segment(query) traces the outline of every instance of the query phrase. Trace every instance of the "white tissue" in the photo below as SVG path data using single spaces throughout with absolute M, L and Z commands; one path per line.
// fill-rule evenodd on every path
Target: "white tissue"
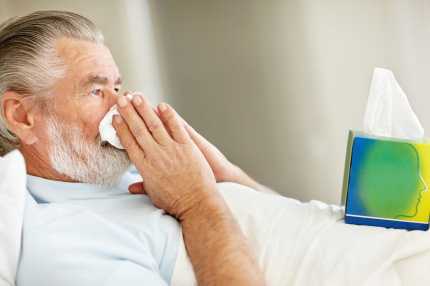
M 379 136 L 393 137 L 398 138 L 415 140 L 424 138 L 424 130 L 417 117 L 413 111 L 408 101 L 407 97 L 396 80 L 392 71 L 380 68 L 375 68 L 372 80 L 366 109 L 364 119 L 364 132 Z
M 116 131 L 112 125 L 113 116 L 119 113 L 117 109 L 117 105 L 114 105 L 106 114 L 102 120 L 101 121 L 99 127 L 99 131 L 102 143 L 103 142 L 107 142 L 113 146 L 119 149 L 125 149 L 122 145 L 117 135 Z
M 111 108 L 106 114 L 99 124 L 99 131 L 101 139 L 101 142 L 107 142 L 113 146 L 119 149 L 125 149 L 122 145 L 116 132 L 116 131 L 112 125 L 113 117 L 114 115 L 118 115 L 119 114 L 117 105 L 115 105 L 111 107 Z M 130 92 L 126 94 L 126 97 L 130 100 L 131 100 L 133 96 Z

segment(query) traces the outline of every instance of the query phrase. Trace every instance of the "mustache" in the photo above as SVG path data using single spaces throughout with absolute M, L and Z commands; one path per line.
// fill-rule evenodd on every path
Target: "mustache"
M 102 141 L 101 138 L 101 137 L 100 133 L 98 133 L 95 139 L 96 146 L 97 145 L 98 145 L 102 147 L 105 147 L 109 145 L 110 144 L 106 141 Z

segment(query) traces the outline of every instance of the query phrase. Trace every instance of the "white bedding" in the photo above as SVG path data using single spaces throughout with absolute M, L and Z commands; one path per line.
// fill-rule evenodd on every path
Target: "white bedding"
M 219 185 L 219 189 L 239 222 L 242 229 L 249 239 L 260 264 L 265 273 L 268 285 L 301 285 L 305 286 L 318 285 L 388 285 L 392 286 L 403 285 L 430 285 L 430 232 L 417 231 L 411 232 L 364 226 L 346 225 L 343 221 L 343 209 L 315 201 L 305 203 L 275 195 L 262 194 L 237 184 L 224 183 Z M 172 280 L 174 286 L 196 285 L 192 268 L 182 241 Z
M 21 154 L 17 151 L 13 151 L 4 157 L 0 157 L 0 286 L 15 285 L 15 278 L 19 256 L 21 241 L 21 233 L 23 217 L 25 198 L 26 173 L 24 160 Z
M 331 206 L 318 202 L 303 203 L 280 196 L 260 193 L 233 183 L 218 184 L 220 190 L 248 238 L 270 285 L 391 285 L 430 285 L 430 232 L 393 230 L 381 228 L 347 225 L 343 223 L 343 210 L 335 206 Z M 17 150 L 0 159 L 0 286 L 14 284 L 21 239 L 21 229 L 24 204 L 26 175 L 24 160 Z M 182 239 L 171 285 L 196 285 L 192 267 L 186 253 Z

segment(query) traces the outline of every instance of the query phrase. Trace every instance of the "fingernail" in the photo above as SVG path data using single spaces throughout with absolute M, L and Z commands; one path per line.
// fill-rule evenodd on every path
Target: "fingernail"
M 120 115 L 116 115 L 114 116 L 114 120 L 117 124 L 121 124 L 123 120 L 122 119 Z
M 163 112 L 167 110 L 167 104 L 165 103 L 160 103 L 158 107 L 161 112 Z
M 142 102 L 142 100 L 140 96 L 138 95 L 134 95 L 133 99 L 133 103 L 137 106 L 141 104 Z
M 134 92 L 128 91 L 127 91 L 125 95 L 125 97 L 129 99 L 130 101 L 132 99 L 133 93 Z
M 127 101 L 126 97 L 122 96 L 124 97 L 120 97 L 118 101 L 119 106 L 121 107 L 125 107 L 127 105 Z

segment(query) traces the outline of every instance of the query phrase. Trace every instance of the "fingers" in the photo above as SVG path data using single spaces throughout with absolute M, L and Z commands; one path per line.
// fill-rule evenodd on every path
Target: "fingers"
M 143 150 L 150 147 L 155 145 L 156 143 L 153 138 L 142 119 L 136 111 L 133 106 L 130 102 L 128 98 L 124 96 L 119 96 L 118 100 L 119 112 L 124 119 L 127 124 L 129 130 L 135 138 L 137 142 Z
M 158 115 L 155 113 L 147 99 L 142 96 L 144 95 L 139 94 L 135 94 L 132 101 L 134 106 L 138 113 L 143 119 L 148 129 L 151 133 L 157 143 L 164 146 L 171 142 L 171 138 L 168 133 L 160 119 Z
M 191 138 L 197 145 L 201 145 L 205 143 L 210 143 L 200 134 L 190 125 L 177 113 L 177 115 L 182 122 L 188 134 Z
M 167 145 L 172 139 L 179 143 L 186 143 L 192 140 L 191 139 L 185 128 L 183 119 L 181 119 L 174 109 L 164 102 L 158 106 L 157 111 L 154 111 L 149 103 L 144 97 L 137 93 L 133 98 L 133 104 L 125 97 L 118 97 L 119 112 L 127 124 L 131 132 L 142 149 L 147 148 L 147 145 L 153 145 L 157 143 L 161 145 Z M 170 133 L 166 130 L 164 126 L 169 129 Z M 141 123 L 143 118 L 144 124 Z
M 182 121 L 176 111 L 167 104 L 162 102 L 158 107 L 159 114 L 161 119 L 164 124 L 169 130 L 172 137 L 176 142 L 184 144 L 190 142 L 191 139 L 186 131 Z
M 201 135 L 192 127 L 187 123 L 184 120 L 185 124 L 185 128 L 191 138 L 197 146 L 201 149 L 210 143 Z
M 139 146 L 129 129 L 127 125 L 119 115 L 115 115 L 113 119 L 113 126 L 117 133 L 121 143 L 127 151 L 128 155 L 133 162 L 142 162 L 144 158 L 144 152 Z
M 146 194 L 144 187 L 144 183 L 142 182 L 136 182 L 138 183 L 134 183 L 129 186 L 128 189 L 131 194 Z
M 205 153 L 207 149 L 213 146 L 209 141 L 208 141 L 190 125 L 178 114 L 179 119 L 181 120 L 185 128 L 185 129 L 192 140 L 198 147 L 203 153 Z

